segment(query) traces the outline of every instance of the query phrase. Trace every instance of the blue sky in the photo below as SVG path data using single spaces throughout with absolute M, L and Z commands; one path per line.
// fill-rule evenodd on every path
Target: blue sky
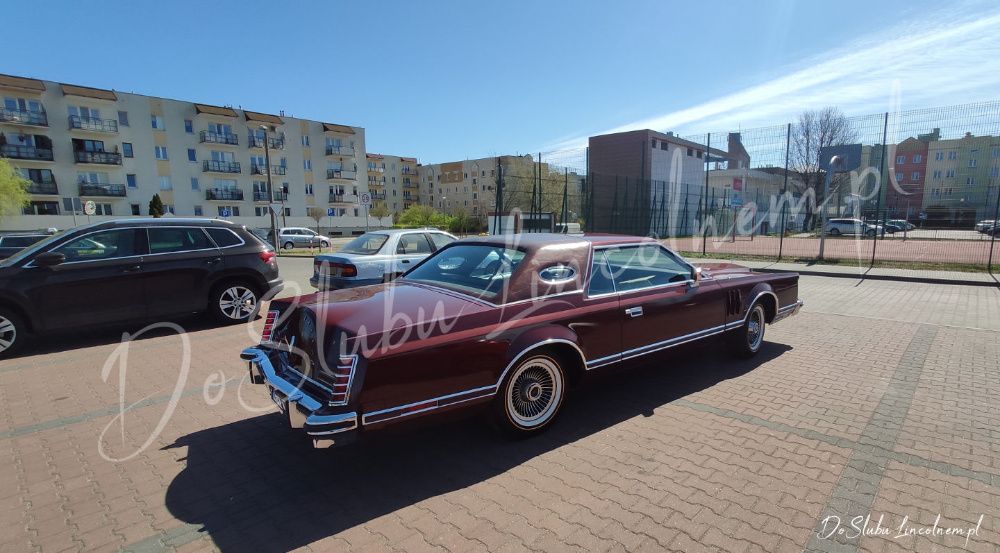
M 782 124 L 803 109 L 836 104 L 850 115 L 889 110 L 894 82 L 899 91 L 895 103 L 905 109 L 996 99 L 1000 94 L 1000 7 L 995 3 L 842 1 L 671 2 L 665 1 L 427 2 L 77 2 L 34 2 L 27 17 L 43 24 L 16 24 L 4 28 L 7 51 L 0 72 L 206 103 L 238 105 L 249 109 L 366 127 L 368 151 L 416 156 L 427 163 L 492 155 L 578 148 L 588 135 L 620 129 L 645 127 L 689 133 Z

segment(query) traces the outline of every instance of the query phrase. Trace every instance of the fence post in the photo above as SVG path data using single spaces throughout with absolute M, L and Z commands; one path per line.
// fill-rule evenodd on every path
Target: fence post
M 786 151 L 784 173 L 784 180 L 781 198 L 781 207 L 782 205 L 779 241 L 779 249 L 777 261 L 781 260 L 783 249 L 783 240 L 786 228 L 786 203 L 788 192 L 788 178 L 790 150 L 791 123 L 788 123 L 786 134 Z
M 880 176 L 875 217 L 877 223 L 880 217 L 879 213 L 881 208 L 881 200 L 883 189 L 885 185 L 884 168 L 885 170 L 887 151 L 887 129 L 889 112 L 886 112 L 884 118 L 884 126 L 882 146 L 882 152 L 880 162 Z M 876 251 L 876 247 L 879 237 L 879 233 L 877 229 L 873 241 L 872 254 L 870 264 L 870 269 L 874 266 Z M 884 224 L 881 231 L 884 233 Z
M 987 270 L 989 274 L 992 274 L 992 262 L 997 233 L 995 230 L 991 229 L 991 235 L 990 248 L 987 266 Z M 1000 186 L 998 189 L 994 218 L 994 225 L 997 225 L 1000 218 Z
M 702 214 L 701 223 L 703 226 L 703 245 L 702 252 L 705 256 L 707 249 L 707 235 L 708 227 L 706 223 L 708 208 L 709 173 L 709 162 L 711 146 L 711 133 L 708 133 L 706 139 L 705 172 L 705 184 L 703 196 L 703 202 L 704 208 Z

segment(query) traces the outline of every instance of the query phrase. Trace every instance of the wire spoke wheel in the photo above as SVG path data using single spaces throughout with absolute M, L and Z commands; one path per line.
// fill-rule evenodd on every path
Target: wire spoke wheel
M 759 306 L 755 306 L 750 313 L 747 323 L 746 337 L 748 347 L 755 352 L 760 346 L 763 338 L 764 330 L 764 316 L 763 309 Z
M 13 346 L 17 338 L 17 329 L 13 322 L 5 317 L 0 316 L 0 352 L 5 351 Z
M 242 320 L 248 317 L 255 311 L 257 304 L 257 298 L 255 293 L 245 286 L 237 285 L 225 289 L 220 296 L 219 303 L 220 311 L 227 317 L 234 320 Z
M 532 428 L 540 426 L 551 420 L 560 405 L 564 386 L 562 372 L 554 360 L 548 357 L 539 356 L 530 359 L 519 366 L 511 377 L 505 394 L 506 412 L 511 421 L 516 425 L 523 428 Z

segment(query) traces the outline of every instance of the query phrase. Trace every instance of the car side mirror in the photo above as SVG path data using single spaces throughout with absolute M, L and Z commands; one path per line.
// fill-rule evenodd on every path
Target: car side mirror
M 44 252 L 35 257 L 34 261 L 37 266 L 44 267 L 50 267 L 62 264 L 66 258 L 65 254 L 53 252 Z
M 696 288 L 700 285 L 700 281 L 702 278 L 702 269 L 696 266 L 692 272 L 692 277 L 688 284 L 689 288 Z

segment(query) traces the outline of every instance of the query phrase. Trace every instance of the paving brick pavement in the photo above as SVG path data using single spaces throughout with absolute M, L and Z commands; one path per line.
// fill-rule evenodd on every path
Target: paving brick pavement
M 477 418 L 401 430 L 339 450 L 315 451 L 284 427 L 258 389 L 242 383 L 244 368 L 236 355 L 252 338 L 243 327 L 214 328 L 198 321 L 184 321 L 193 359 L 182 380 L 182 339 L 168 331 L 143 337 L 130 347 L 124 389 L 115 365 L 104 380 L 100 372 L 118 344 L 122 329 L 48 340 L 26 356 L 0 362 L 0 512 L 0 551 L 572 551 L 890 551 L 961 550 L 965 539 L 954 536 L 878 536 L 818 538 L 824 516 L 880 515 L 894 531 L 905 516 L 913 529 L 938 525 L 971 527 L 985 517 L 968 550 L 1000 552 L 997 516 L 1000 509 L 1000 291 L 989 288 L 803 278 L 801 294 L 807 303 L 802 315 L 768 328 L 767 345 L 754 361 L 733 360 L 711 342 L 683 348 L 635 370 L 598 373 L 574 392 L 550 433 L 515 443 L 499 439 Z M 120 404 L 132 407 L 119 418 Z

